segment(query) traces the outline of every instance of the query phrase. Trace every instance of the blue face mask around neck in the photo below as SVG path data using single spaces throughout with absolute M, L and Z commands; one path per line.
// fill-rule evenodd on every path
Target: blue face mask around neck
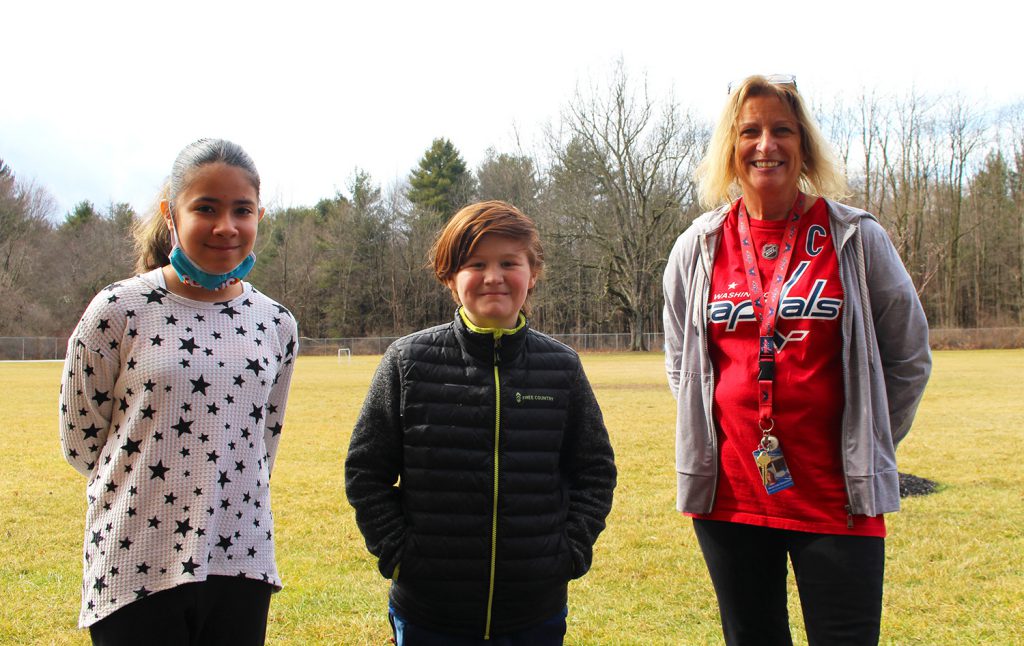
M 212 274 L 204 270 L 188 257 L 180 245 L 173 216 L 172 214 L 172 247 L 169 257 L 170 265 L 182 283 L 212 291 L 216 291 L 237 283 L 248 275 L 255 263 L 256 257 L 254 252 L 250 252 L 242 262 L 229 272 L 221 274 Z

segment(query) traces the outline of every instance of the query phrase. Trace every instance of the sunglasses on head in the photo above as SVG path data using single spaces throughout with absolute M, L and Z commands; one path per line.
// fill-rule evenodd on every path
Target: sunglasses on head
M 779 85 L 790 85 L 795 89 L 797 88 L 795 75 L 791 74 L 770 74 L 763 77 L 768 83 Z M 727 86 L 727 94 L 731 94 L 735 88 L 742 84 L 743 80 L 737 81 L 730 81 Z

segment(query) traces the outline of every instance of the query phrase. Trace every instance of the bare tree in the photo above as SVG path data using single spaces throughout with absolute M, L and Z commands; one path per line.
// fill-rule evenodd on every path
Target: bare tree
M 595 162 L 587 168 L 601 192 L 593 214 L 593 238 L 603 252 L 601 263 L 606 273 L 606 292 L 624 318 L 633 350 L 647 350 L 643 334 L 658 318 L 660 277 L 672 236 L 684 205 L 692 200 L 693 188 L 690 175 L 701 149 L 701 131 L 688 113 L 683 113 L 671 98 L 665 100 L 660 110 L 649 97 L 645 80 L 638 89 L 633 89 L 624 64 L 619 62 L 606 89 L 592 88 L 589 94 L 578 92 L 563 113 L 562 120 L 571 141 L 582 147 Z M 557 163 L 563 163 L 569 148 L 559 137 L 552 140 L 552 150 Z
M 972 156 L 981 142 L 984 133 L 980 117 L 969 103 L 961 95 L 953 95 L 947 101 L 944 121 L 946 141 L 949 148 L 948 167 L 945 178 L 948 191 L 948 218 L 944 235 L 948 250 L 943 277 L 942 320 L 944 324 L 955 327 L 962 323 L 960 282 L 961 238 L 966 233 L 963 229 L 963 208 L 967 175 Z

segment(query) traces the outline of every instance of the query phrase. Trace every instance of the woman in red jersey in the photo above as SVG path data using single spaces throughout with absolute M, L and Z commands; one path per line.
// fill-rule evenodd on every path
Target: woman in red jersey
M 809 644 L 876 644 L 879 638 L 884 562 L 885 513 L 900 508 L 895 447 L 908 431 L 930 372 L 927 323 L 915 289 L 894 248 L 874 216 L 833 200 L 846 192 L 845 180 L 806 108 L 792 76 L 750 76 L 733 87 L 697 176 L 703 204 L 720 206 L 698 218 L 676 241 L 664 275 L 666 366 L 677 409 L 676 454 L 678 509 L 691 517 L 717 596 L 727 644 L 791 644 L 786 589 L 787 557 L 793 564 Z

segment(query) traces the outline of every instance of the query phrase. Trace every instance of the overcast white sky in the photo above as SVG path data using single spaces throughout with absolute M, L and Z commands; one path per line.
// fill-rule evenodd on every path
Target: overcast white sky
M 512 152 L 517 131 L 526 150 L 539 149 L 543 124 L 556 119 L 577 86 L 606 78 L 620 56 L 637 79 L 645 73 L 656 98 L 673 88 L 677 101 L 710 121 L 724 101 L 727 81 L 752 73 L 793 72 L 804 95 L 814 102 L 864 87 L 899 92 L 913 86 L 928 92 L 958 91 L 987 108 L 1024 100 L 1020 27 L 1024 11 L 1017 3 L 977 0 L 969 2 L 880 0 L 783 2 L 629 0 L 477 2 L 329 2 L 325 0 L 132 2 L 11 0 L 0 13 L 0 48 L 4 63 L 0 77 L 0 155 L 20 177 L 45 187 L 58 202 L 59 216 L 83 198 L 101 206 L 119 200 L 145 210 L 182 146 L 202 136 L 224 137 L 241 143 L 255 159 L 264 181 L 263 200 L 275 206 L 310 205 L 345 188 L 355 167 L 365 168 L 383 186 L 406 177 L 435 137 L 449 137 L 474 169 L 488 147 Z

